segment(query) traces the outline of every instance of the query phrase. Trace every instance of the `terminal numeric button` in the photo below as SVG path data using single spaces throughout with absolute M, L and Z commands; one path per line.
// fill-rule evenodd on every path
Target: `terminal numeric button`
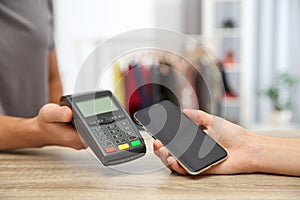
M 101 141 L 105 141 L 108 140 L 108 137 L 106 136 L 102 136 L 98 139 Z
M 128 122 L 127 121 L 123 121 L 121 122 L 120 123 L 121 126 L 128 124 Z
M 120 130 L 116 129 L 115 130 L 111 130 L 110 133 L 111 134 L 115 134 L 120 132 Z
M 116 140 L 115 143 L 117 144 L 121 144 L 126 142 L 126 140 L 124 139 L 119 139 L 121 140 Z
M 111 130 L 117 127 L 115 126 L 117 125 L 108 125 L 107 128 Z
M 108 141 L 103 143 L 102 142 L 103 146 L 111 146 L 112 144 L 112 142 Z
M 92 131 L 97 132 L 102 132 L 102 128 L 100 127 L 96 127 L 92 129 L 94 130 Z
M 126 126 L 122 129 L 125 131 L 131 130 L 129 126 Z
M 126 134 L 128 136 L 135 136 L 135 134 L 131 131 L 127 131 Z
M 96 133 L 97 138 L 98 137 L 102 137 L 105 136 L 105 133 L 103 132 L 100 132 Z
M 123 137 L 123 134 L 118 134 L 116 135 L 111 136 L 114 138 L 114 139 Z

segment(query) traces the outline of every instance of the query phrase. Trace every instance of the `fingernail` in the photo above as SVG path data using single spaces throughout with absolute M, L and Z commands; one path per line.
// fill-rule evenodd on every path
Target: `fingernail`
M 170 157 L 167 158 L 168 165 L 169 164 L 171 164 L 176 161 L 175 160 L 174 158 L 170 156 Z
M 158 145 L 162 146 L 162 144 L 160 140 L 156 140 Z
M 155 149 L 158 147 L 156 142 L 154 142 L 153 145 Z
M 165 149 L 164 147 L 160 147 L 159 150 L 160 153 L 162 153 L 166 150 Z
M 160 157 L 160 151 L 159 150 L 155 150 L 154 152 L 156 156 Z
M 62 116 L 64 121 L 68 120 L 67 119 L 67 113 L 65 109 L 63 109 L 62 112 Z

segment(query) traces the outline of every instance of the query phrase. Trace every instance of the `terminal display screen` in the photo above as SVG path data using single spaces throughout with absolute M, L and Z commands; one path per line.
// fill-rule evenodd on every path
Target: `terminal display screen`
M 76 104 L 84 116 L 85 117 L 89 117 L 91 116 L 100 114 L 114 111 L 118 110 L 117 106 L 114 103 L 110 97 L 103 97 L 101 98 L 95 98 L 95 99 L 78 102 Z

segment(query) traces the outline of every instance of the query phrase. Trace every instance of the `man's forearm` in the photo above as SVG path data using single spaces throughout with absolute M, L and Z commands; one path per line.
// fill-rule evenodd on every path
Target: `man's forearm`
M 56 54 L 55 50 L 51 50 L 53 51 L 50 51 L 48 56 L 49 76 L 49 101 L 52 103 L 58 103 L 59 100 L 63 93 L 62 83 L 61 80 L 60 76 L 59 71 Z
M 20 118 L 5 116 L 0 116 L 0 150 L 14 149 L 21 148 L 34 147 L 38 147 L 42 146 L 42 140 L 40 140 L 39 134 L 36 130 L 35 124 L 34 122 L 35 118 L 29 119 Z

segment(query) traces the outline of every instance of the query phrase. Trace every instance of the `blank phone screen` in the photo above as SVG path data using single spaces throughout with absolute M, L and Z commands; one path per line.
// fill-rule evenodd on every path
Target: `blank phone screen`
M 179 108 L 169 101 L 162 101 L 135 113 L 135 118 L 142 123 L 145 128 L 151 133 L 154 138 L 159 139 L 174 156 L 191 172 L 197 172 L 227 157 L 227 154 L 225 150 L 204 132 L 202 128 L 198 126 L 179 110 Z

